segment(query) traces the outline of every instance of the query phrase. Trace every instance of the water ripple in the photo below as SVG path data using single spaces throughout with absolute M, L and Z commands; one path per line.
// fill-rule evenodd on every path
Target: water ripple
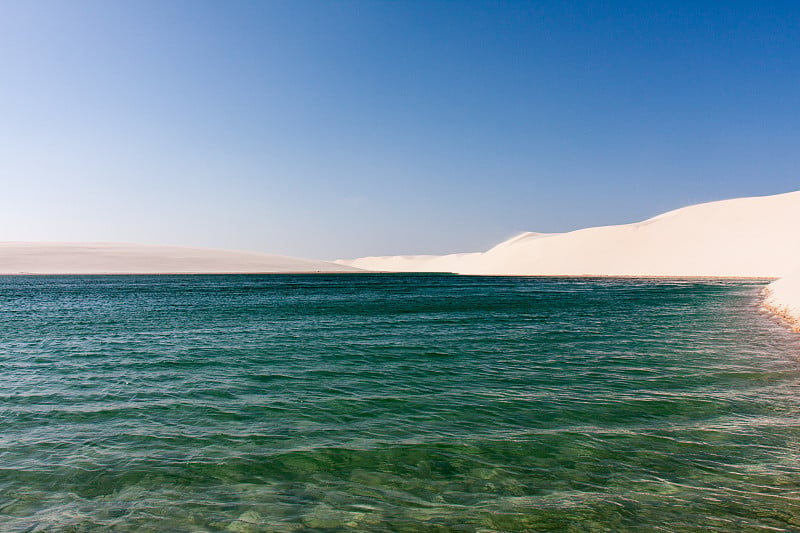
M 210 276 L 0 277 L 0 494 L 0 528 L 4 531 L 205 531 L 238 532 L 354 531 L 416 532 L 563 531 L 800 531 L 800 339 L 757 310 L 758 281 L 497 278 L 411 275 L 355 275 L 351 276 Z

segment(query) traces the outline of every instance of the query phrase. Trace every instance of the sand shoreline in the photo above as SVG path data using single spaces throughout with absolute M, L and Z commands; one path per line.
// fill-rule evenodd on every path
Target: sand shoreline
M 0 242 L 0 276 L 204 275 L 332 274 L 347 273 L 444 273 L 471 276 L 490 276 L 597 279 L 722 280 L 756 280 L 770 282 L 764 294 L 763 307 L 800 330 L 800 243 L 795 230 L 800 227 L 800 191 L 768 196 L 725 200 L 684 207 L 636 223 L 589 228 L 558 234 L 527 232 L 505 241 L 486 251 L 435 256 L 378 256 L 328 262 L 254 252 L 209 249 L 183 246 L 148 245 L 124 243 L 56 243 Z
M 634 280 L 664 280 L 687 281 L 697 280 L 744 281 L 760 281 L 769 282 L 776 281 L 782 278 L 757 276 L 651 276 L 623 275 L 555 275 L 501 274 L 495 275 L 473 274 L 462 274 L 443 272 L 402 272 L 380 271 L 319 271 L 299 270 L 297 271 L 216 271 L 211 272 L 199 271 L 184 271 L 166 272 L 162 271 L 144 272 L 49 272 L 45 273 L 33 272 L 0 273 L 0 277 L 72 276 L 186 276 L 205 275 L 210 276 L 239 275 L 243 276 L 254 275 L 314 275 L 319 274 L 352 275 L 447 275 L 463 277 L 524 278 L 561 279 L 606 279 L 613 280 L 617 279 Z
M 375 271 L 390 272 L 449 272 L 468 275 L 657 279 L 739 279 L 772 281 L 764 293 L 762 306 L 800 331 L 800 269 L 800 240 L 795 233 L 800 226 L 800 191 L 776 195 L 716 201 L 680 208 L 631 224 L 586 228 L 566 233 L 549 234 L 526 232 L 505 241 L 484 252 L 438 255 L 375 256 L 335 261 L 339 264 Z
M 799 270 L 771 283 L 764 289 L 763 294 L 764 299 L 762 305 L 765 310 L 778 317 L 794 331 L 800 333 L 800 270 Z

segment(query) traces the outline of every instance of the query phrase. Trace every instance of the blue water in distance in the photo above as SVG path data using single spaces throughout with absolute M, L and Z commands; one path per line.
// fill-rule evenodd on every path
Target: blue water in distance
M 800 338 L 758 310 L 759 281 L 493 278 L 438 275 L 247 275 L 241 276 L 74 276 L 0 278 L 0 531 L 273 532 L 336 531 L 433 532 L 552 531 L 800 531 Z

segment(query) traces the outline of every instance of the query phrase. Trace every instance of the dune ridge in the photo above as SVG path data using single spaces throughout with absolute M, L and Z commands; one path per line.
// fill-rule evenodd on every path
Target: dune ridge
M 177 246 L 167 246 L 119 243 L 62 243 L 0 242 L 0 275 L 32 274 L 194 274 L 239 273 L 274 273 L 359 272 L 357 268 L 320 261 L 271 254 Z
M 640 222 L 629 224 L 588 228 L 558 234 L 524 233 L 501 243 L 485 252 L 431 256 L 389 256 L 339 260 L 339 264 L 380 271 L 441 272 L 483 275 L 552 275 L 591 276 L 688 277 L 751 277 L 764 278 L 781 277 L 800 264 L 800 241 L 795 234 L 800 225 L 800 191 L 770 196 L 734 199 L 694 205 L 671 211 Z

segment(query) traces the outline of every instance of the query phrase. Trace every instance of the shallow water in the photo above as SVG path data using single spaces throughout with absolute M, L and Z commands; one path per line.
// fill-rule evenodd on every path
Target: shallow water
M 190 276 L 0 277 L 0 531 L 410 531 L 800 531 L 800 338 L 757 310 L 759 281 L 733 281 L 489 278 L 436 275 Z

